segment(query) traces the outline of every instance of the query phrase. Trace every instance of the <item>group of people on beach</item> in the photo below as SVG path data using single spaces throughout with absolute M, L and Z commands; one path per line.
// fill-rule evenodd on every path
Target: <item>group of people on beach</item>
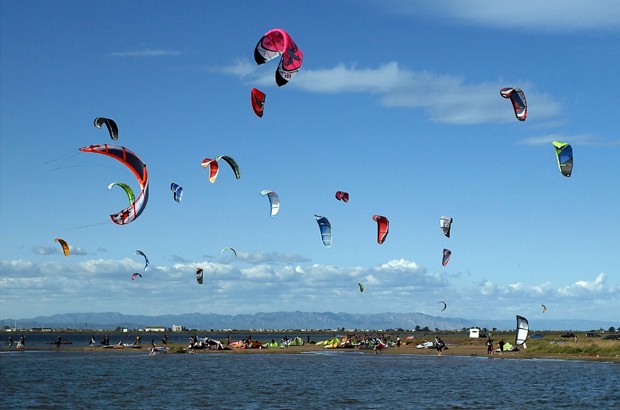
M 19 338 L 16 347 L 16 349 L 23 349 L 25 346 L 25 337 L 22 333 Z M 7 345 L 9 348 L 13 346 L 14 342 L 12 335 L 9 335 L 7 342 Z

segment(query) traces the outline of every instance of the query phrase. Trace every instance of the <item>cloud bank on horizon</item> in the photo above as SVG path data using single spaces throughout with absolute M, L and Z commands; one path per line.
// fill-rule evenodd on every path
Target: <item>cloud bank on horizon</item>
M 35 262 L 22 260 L 0 261 L 2 300 L 4 306 L 16 306 L 5 310 L 2 316 L 20 319 L 47 314 L 49 305 L 61 306 L 71 298 L 70 310 L 77 306 L 88 307 L 87 311 L 118 311 L 125 314 L 164 314 L 172 311 L 189 313 L 196 311 L 224 314 L 240 314 L 261 311 L 342 311 L 344 305 L 360 313 L 395 312 L 419 312 L 438 316 L 436 300 L 446 300 L 450 309 L 440 314 L 449 317 L 483 317 L 487 319 L 504 319 L 517 311 L 525 315 L 538 315 L 540 304 L 548 306 L 547 318 L 557 318 L 553 312 L 554 306 L 563 305 L 563 313 L 582 319 L 597 317 L 601 305 L 610 310 L 620 310 L 620 302 L 617 297 L 620 286 L 609 283 L 605 273 L 598 274 L 595 278 L 553 285 L 549 282 L 533 285 L 518 282 L 485 280 L 477 283 L 470 279 L 459 278 L 442 271 L 431 271 L 407 259 L 391 260 L 376 266 L 337 266 L 314 263 L 290 263 L 290 254 L 275 262 L 274 255 L 262 257 L 257 254 L 242 261 L 208 260 L 152 266 L 142 273 L 143 264 L 138 258 L 108 259 L 90 259 L 64 264 L 55 261 Z M 198 285 L 195 280 L 196 267 L 204 269 L 204 285 Z M 130 275 L 141 271 L 143 278 L 132 281 Z M 356 285 L 360 282 L 366 285 L 362 294 Z M 45 301 L 45 304 L 24 303 L 24 301 Z

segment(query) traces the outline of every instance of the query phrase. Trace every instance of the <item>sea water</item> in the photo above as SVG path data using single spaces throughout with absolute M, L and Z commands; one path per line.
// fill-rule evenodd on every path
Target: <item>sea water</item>
M 96 408 L 161 409 L 177 408 L 182 409 L 375 409 L 398 408 L 432 409 L 459 408 L 493 409 L 502 408 L 598 408 L 603 409 L 620 408 L 620 363 L 569 360 L 507 359 L 498 358 L 421 355 L 378 355 L 356 351 L 322 351 L 297 354 L 234 354 L 220 353 L 198 354 L 161 354 L 150 357 L 145 351 L 84 351 L 61 349 L 0 353 L 0 376 L 2 409 Z

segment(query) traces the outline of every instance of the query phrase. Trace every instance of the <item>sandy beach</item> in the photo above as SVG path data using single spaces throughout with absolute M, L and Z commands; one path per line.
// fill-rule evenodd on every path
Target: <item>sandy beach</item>
M 590 360 L 620 362 L 620 340 L 581 340 L 577 341 L 533 340 L 527 340 L 528 348 L 510 352 L 495 352 L 488 354 L 484 339 L 473 340 L 461 337 L 443 337 L 447 349 L 442 352 L 442 356 L 472 356 L 487 357 L 495 359 L 551 359 Z M 417 344 L 434 339 L 430 338 L 416 339 L 412 340 L 404 340 L 400 347 L 387 347 L 380 353 L 375 353 L 374 349 L 342 348 L 329 348 L 313 343 L 305 343 L 301 346 L 250 348 L 240 348 L 232 347 L 222 350 L 196 349 L 193 354 L 295 354 L 330 351 L 351 352 L 360 352 L 366 354 L 399 355 L 437 355 L 437 351 L 433 348 L 416 348 Z M 114 351 L 120 354 L 124 352 L 147 352 L 151 344 L 143 344 L 140 348 L 116 346 L 105 348 L 99 346 L 59 348 L 67 352 L 77 351 L 106 352 Z M 170 343 L 166 346 L 170 349 L 168 354 L 185 354 L 190 353 L 187 343 Z M 31 349 L 26 350 L 59 350 L 55 346 L 47 348 Z M 552 346 L 555 351 L 547 351 L 548 346 Z M 494 346 L 497 348 L 497 338 Z

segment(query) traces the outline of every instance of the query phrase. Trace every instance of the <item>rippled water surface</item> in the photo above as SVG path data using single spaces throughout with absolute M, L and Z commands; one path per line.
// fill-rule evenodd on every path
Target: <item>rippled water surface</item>
M 586 361 L 493 359 L 474 357 L 407 355 L 376 355 L 353 351 L 331 351 L 294 354 L 164 354 L 150 357 L 144 352 L 46 350 L 4 353 L 0 354 L 2 408 L 129 408 L 133 409 L 208 408 L 286 409 L 291 408 L 317 409 L 456 408 L 620 408 L 620 365 L 616 363 Z

